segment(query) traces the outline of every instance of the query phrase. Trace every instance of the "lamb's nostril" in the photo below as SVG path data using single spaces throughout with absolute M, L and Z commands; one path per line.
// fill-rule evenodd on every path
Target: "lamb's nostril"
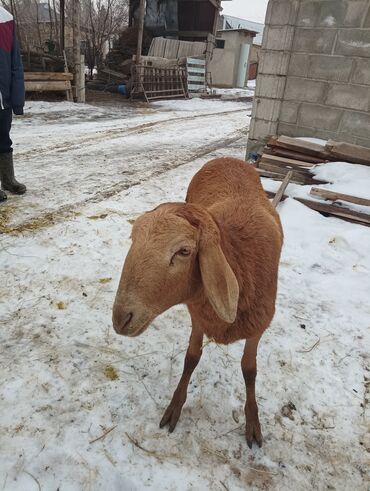
M 133 317 L 133 313 L 132 312 L 128 312 L 122 309 L 118 306 L 116 305 L 113 310 L 113 316 L 112 318 L 113 322 L 113 326 L 115 330 L 118 334 L 125 334 L 125 332 L 124 332 L 131 322 Z
M 124 329 L 129 325 L 131 321 L 133 316 L 132 312 L 128 312 L 130 313 L 125 314 L 122 320 L 122 329 Z

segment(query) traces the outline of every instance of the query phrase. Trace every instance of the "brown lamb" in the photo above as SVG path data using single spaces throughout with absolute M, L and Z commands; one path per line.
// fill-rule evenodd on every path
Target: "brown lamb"
M 227 344 L 246 339 L 241 365 L 246 387 L 246 402 L 245 407 L 247 444 L 251 447 L 254 439 L 261 447 L 262 438 L 255 395 L 256 361 L 258 342 L 274 316 L 279 261 L 283 240 L 283 232 L 278 214 L 266 196 L 257 173 L 253 167 L 240 160 L 232 158 L 218 158 L 207 163 L 193 178 L 189 186 L 185 203 L 165 203 L 135 220 L 132 232 L 132 244 L 125 261 L 113 309 L 113 325 L 116 333 L 132 337 L 141 334 L 157 316 L 176 304 L 186 304 L 192 320 L 192 330 L 181 379 L 171 401 L 160 423 L 161 428 L 168 424 L 170 433 L 174 430 L 187 396 L 187 389 L 191 376 L 201 357 L 204 335 L 218 343 Z

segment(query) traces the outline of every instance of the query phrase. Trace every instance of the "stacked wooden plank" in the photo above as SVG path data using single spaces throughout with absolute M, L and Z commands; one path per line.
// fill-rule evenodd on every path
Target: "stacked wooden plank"
M 315 178 L 312 172 L 315 165 L 337 160 L 370 166 L 370 149 L 356 145 L 340 142 L 329 141 L 324 145 L 284 136 L 268 137 L 267 144 L 261 157 L 255 164 L 258 172 L 262 177 L 266 177 L 281 181 L 289 174 L 290 182 L 307 185 L 312 184 L 327 184 L 327 182 Z M 370 200 L 316 187 L 312 187 L 310 193 L 316 200 L 300 198 L 294 198 L 307 206 L 327 216 L 334 216 L 345 220 L 370 226 L 370 208 L 368 213 L 352 209 L 344 204 L 348 203 L 365 206 L 370 206 Z M 275 193 L 267 192 L 269 198 L 275 198 Z M 286 199 L 285 195 L 277 196 L 277 199 Z
M 72 100 L 72 87 L 71 82 L 73 78 L 73 74 L 66 72 L 24 72 L 25 88 L 26 92 L 64 91 L 66 94 L 67 100 Z

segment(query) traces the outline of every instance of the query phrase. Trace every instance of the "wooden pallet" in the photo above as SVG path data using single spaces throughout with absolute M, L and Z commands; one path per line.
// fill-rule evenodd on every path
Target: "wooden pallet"
M 186 79 L 186 71 L 183 67 L 159 68 L 142 65 L 133 65 L 133 86 L 131 92 L 131 99 L 143 98 L 149 103 L 150 101 L 163 99 L 188 98 Z
M 71 82 L 73 79 L 73 74 L 64 72 L 24 72 L 25 86 L 25 91 L 28 92 L 62 91 L 66 91 L 66 97 L 68 101 L 72 101 L 72 89 Z

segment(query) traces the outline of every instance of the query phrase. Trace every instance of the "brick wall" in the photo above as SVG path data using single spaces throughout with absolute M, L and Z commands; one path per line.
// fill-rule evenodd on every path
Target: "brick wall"
M 248 145 L 248 152 L 260 149 L 266 136 L 270 134 L 283 134 L 291 136 L 313 136 L 325 139 L 341 140 L 370 147 L 370 0 L 270 0 L 266 16 L 266 26 L 263 39 Z

